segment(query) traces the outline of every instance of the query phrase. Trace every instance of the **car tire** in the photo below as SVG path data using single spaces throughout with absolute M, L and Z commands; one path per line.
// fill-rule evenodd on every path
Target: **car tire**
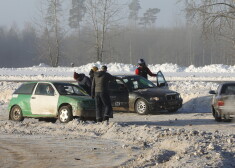
M 219 122 L 222 121 L 221 115 L 219 115 L 217 111 L 214 111 L 214 115 L 215 121 Z
M 212 109 L 212 113 L 213 117 L 215 117 L 215 113 L 216 113 L 213 107 Z
M 13 106 L 10 112 L 10 119 L 14 121 L 23 121 L 24 119 L 21 108 L 17 105 L 15 106 Z
M 63 106 L 59 109 L 59 113 L 58 118 L 61 123 L 67 123 L 73 119 L 72 111 L 70 107 L 68 106 Z
M 145 115 L 149 113 L 149 109 L 146 101 L 142 99 L 138 99 L 135 104 L 135 110 L 137 113 L 141 115 Z

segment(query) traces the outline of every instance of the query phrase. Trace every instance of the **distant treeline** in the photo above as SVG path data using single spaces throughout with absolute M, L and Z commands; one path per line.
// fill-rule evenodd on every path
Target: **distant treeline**
M 201 31 L 196 28 L 189 28 L 182 26 L 183 27 L 167 28 L 135 28 L 125 27 L 108 32 L 103 58 L 104 62 L 119 62 L 136 64 L 139 58 L 144 58 L 148 64 L 153 64 L 172 63 L 184 66 L 192 65 L 199 66 L 203 66 L 209 64 L 224 64 L 233 65 L 235 61 L 233 57 L 234 54 L 226 41 L 219 39 L 215 40 L 213 37 L 209 37 L 205 40 L 202 39 Z M 35 28 L 29 25 L 22 30 L 13 27 L 8 29 L 4 28 L 0 28 L 0 67 L 23 67 L 37 65 L 42 62 L 49 64 L 49 62 L 47 58 L 40 56 L 40 48 L 42 36 L 38 35 Z M 72 62 L 76 66 L 77 66 L 97 61 L 95 55 L 94 47 L 91 41 L 92 36 L 89 36 L 89 29 L 82 29 L 78 32 L 73 32 L 66 35 L 63 40 L 62 45 L 62 55 L 60 61 L 59 66 L 70 66 Z
M 185 0 L 180 0 L 185 6 L 185 24 L 164 28 L 156 27 L 157 23 L 157 17 L 161 10 L 155 7 L 148 9 L 140 16 L 140 0 L 132 0 L 124 4 L 118 2 L 118 0 L 72 0 L 68 1 L 54 0 L 42 0 L 40 9 L 41 19 L 33 21 L 33 25 L 29 23 L 21 30 L 17 29 L 17 24 L 9 28 L 0 27 L 0 67 L 21 67 L 37 65 L 40 63 L 45 63 L 54 67 L 71 65 L 78 66 L 92 62 L 100 61 L 105 63 L 114 62 L 119 62 L 136 64 L 138 59 L 144 58 L 148 64 L 152 64 L 173 63 L 182 66 L 190 66 L 188 65 L 203 66 L 209 64 L 222 64 L 235 65 L 235 5 L 234 0 L 193 0 L 189 1 Z M 68 3 L 70 7 L 63 9 L 64 3 Z

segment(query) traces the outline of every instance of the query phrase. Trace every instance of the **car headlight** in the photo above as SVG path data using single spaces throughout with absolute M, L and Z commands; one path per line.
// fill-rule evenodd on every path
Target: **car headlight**
M 153 100 L 157 101 L 161 99 L 158 97 L 151 97 L 150 100 L 152 101 Z
M 181 95 L 179 93 L 178 98 L 181 99 L 182 99 Z

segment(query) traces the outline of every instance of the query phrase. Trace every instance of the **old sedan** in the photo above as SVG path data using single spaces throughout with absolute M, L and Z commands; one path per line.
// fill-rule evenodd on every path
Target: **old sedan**
M 93 99 L 89 96 L 79 87 L 75 85 L 67 83 L 53 82 L 28 82 L 30 83 L 25 83 L 20 86 L 13 94 L 8 107 L 9 113 L 9 119 L 16 121 L 22 121 L 26 118 L 37 118 L 40 120 L 55 122 L 58 118 L 61 123 L 66 123 L 70 121 L 76 117 L 80 117 L 90 119 L 95 119 L 95 103 Z
M 208 93 L 213 94 L 212 103 L 211 101 L 212 114 L 214 117 L 216 121 L 220 121 L 223 119 L 229 120 L 232 115 L 235 115 L 235 82 L 226 82 L 219 85 L 216 91 L 214 90 L 212 90 Z
M 168 85 L 161 71 L 157 72 L 157 83 L 156 85 L 152 82 L 140 76 L 134 75 L 117 75 L 117 79 L 115 81 L 111 82 L 109 87 L 111 100 L 112 102 L 112 106 L 115 111 L 125 111 L 136 112 L 141 115 L 150 113 L 151 112 L 167 111 L 171 112 L 175 112 L 182 107 L 182 99 L 179 93 L 168 89 Z

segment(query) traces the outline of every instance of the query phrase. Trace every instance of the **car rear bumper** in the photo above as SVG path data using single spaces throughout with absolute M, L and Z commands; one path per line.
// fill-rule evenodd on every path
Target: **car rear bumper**
M 225 107 L 219 107 L 218 111 L 219 111 L 221 115 L 235 115 L 235 106 L 227 106 Z

